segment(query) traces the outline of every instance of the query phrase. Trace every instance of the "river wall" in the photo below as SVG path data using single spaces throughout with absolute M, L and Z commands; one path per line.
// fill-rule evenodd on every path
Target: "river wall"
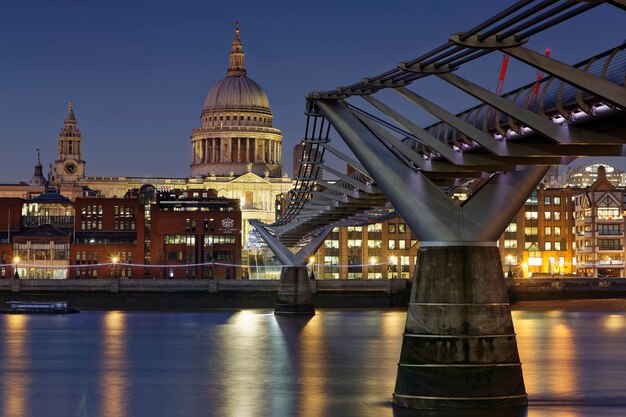
M 166 280 L 126 279 L 115 279 L 45 280 L 0 280 L 0 304 L 12 300 L 68 300 L 77 308 L 85 310 L 189 310 L 245 308 L 274 308 L 279 280 Z M 319 308 L 375 308 L 406 307 L 409 298 L 410 282 L 403 279 L 370 279 L 366 280 L 311 280 L 315 306 Z M 511 301 L 553 300 L 601 298 L 626 298 L 626 278 L 550 278 L 526 279 L 507 280 Z
M 118 309 L 131 310 L 196 310 L 218 308 L 274 308 L 276 301 L 276 294 L 279 284 L 279 280 L 152 280 L 140 279 L 136 280 L 120 278 L 116 279 L 42 280 L 0 280 L 0 304 L 10 300 L 50 300 L 57 299 L 70 301 L 74 307 L 86 310 Z M 399 279 L 388 280 L 311 280 L 315 306 L 322 308 L 379 308 L 402 307 L 407 305 L 409 293 L 407 280 Z

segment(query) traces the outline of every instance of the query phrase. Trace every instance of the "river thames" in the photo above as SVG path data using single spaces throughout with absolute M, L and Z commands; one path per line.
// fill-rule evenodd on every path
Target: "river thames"
M 321 310 L 311 319 L 276 318 L 270 309 L 204 312 L 83 312 L 79 314 L 52 316 L 5 315 L 0 318 L 0 415 L 4 417 L 102 416 L 107 417 L 203 416 L 270 417 L 392 417 L 391 401 L 406 312 L 401 310 Z M 532 417 L 586 417 L 626 415 L 626 315 L 624 311 L 515 311 L 513 315 L 530 404 L 528 415 Z

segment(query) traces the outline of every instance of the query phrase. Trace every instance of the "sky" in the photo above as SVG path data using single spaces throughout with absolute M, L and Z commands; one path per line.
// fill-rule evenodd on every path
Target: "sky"
M 190 139 L 191 129 L 199 127 L 203 101 L 210 87 L 225 76 L 235 21 L 239 21 L 248 75 L 262 86 L 269 97 L 275 125 L 283 131 L 283 167 L 291 176 L 291 151 L 305 132 L 305 96 L 309 91 L 333 89 L 385 71 L 444 43 L 449 35 L 467 30 L 509 5 L 512 1 L 483 0 L 467 1 L 399 1 L 392 3 L 344 0 L 307 2 L 285 1 L 131 1 L 50 0 L 41 1 L 4 2 L 0 16 L 0 182 L 28 180 L 32 176 L 36 148 L 40 148 L 44 167 L 56 160 L 56 146 L 68 103 L 71 99 L 82 135 L 82 149 L 88 175 L 182 177 L 190 175 L 191 148 Z M 625 38 L 626 14 L 613 6 L 604 5 L 532 38 L 527 46 L 540 52 L 550 47 L 553 57 L 569 64 L 577 62 L 622 43 Z M 474 105 L 476 101 L 428 78 L 414 84 L 414 89 L 454 113 Z M 492 90 L 503 54 L 497 52 L 461 69 L 461 74 Z M 503 91 L 534 81 L 536 71 L 511 59 Z M 414 114 L 415 122 L 424 126 L 434 121 L 425 114 Z M 626 162 L 611 160 L 622 169 L 626 169 Z

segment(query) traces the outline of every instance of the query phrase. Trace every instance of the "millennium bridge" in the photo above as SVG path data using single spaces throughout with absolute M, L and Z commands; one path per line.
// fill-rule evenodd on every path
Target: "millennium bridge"
M 605 52 L 570 65 L 524 46 L 533 35 L 565 25 L 569 20 L 599 6 L 617 14 L 626 10 L 626 1 L 519 1 L 469 30 L 451 35 L 441 46 L 392 67 L 389 71 L 331 91 L 311 92 L 306 98 L 306 128 L 304 157 L 284 214 L 273 224 L 250 221 L 283 266 L 275 314 L 315 314 L 306 264 L 310 255 L 320 246 L 333 227 L 377 222 L 393 208 L 419 239 L 417 263 L 411 291 L 393 401 L 397 410 L 413 410 L 493 408 L 524 411 L 527 399 L 501 262 L 496 241 L 552 165 L 566 164 L 582 156 L 626 156 L 626 44 L 603 45 Z M 457 74 L 460 67 L 498 51 L 550 75 L 500 96 Z M 435 78 L 477 99 L 481 103 L 456 115 L 414 89 L 424 78 Z M 396 93 L 440 121 L 422 128 L 378 96 L 381 92 Z M 446 187 L 476 180 L 480 185 L 465 202 L 456 202 L 446 192 Z M 327 151 L 355 169 L 349 174 L 338 171 L 324 161 Z M 340 138 L 352 152 L 349 156 L 334 145 L 331 136 Z M 320 176 L 321 168 L 339 179 L 330 183 Z M 357 107 L 359 97 L 368 109 Z

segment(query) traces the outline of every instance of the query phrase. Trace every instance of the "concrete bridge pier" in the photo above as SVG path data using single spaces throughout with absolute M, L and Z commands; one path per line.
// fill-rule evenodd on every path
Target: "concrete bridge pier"
M 306 266 L 309 258 L 322 244 L 333 228 L 326 228 L 297 252 L 293 253 L 273 235 L 257 220 L 250 220 L 250 224 L 255 228 L 282 265 L 275 309 L 275 314 L 302 314 L 315 315 L 312 292 Z
M 275 314 L 306 314 L 315 315 L 314 301 L 307 269 L 305 265 L 303 266 L 283 266 L 281 270 L 280 279 L 275 310 Z
M 527 405 L 527 399 L 499 252 L 494 242 L 477 242 L 472 244 L 434 245 L 423 244 L 419 249 L 415 279 L 412 287 L 393 400 L 395 405 L 412 409 L 456 409 L 520 407 Z
M 378 127 L 354 112 L 341 100 L 316 100 L 314 104 L 330 122 L 420 241 L 415 278 L 411 293 L 393 401 L 397 410 L 412 411 L 416 415 L 438 415 L 442 413 L 473 409 L 498 410 L 500 415 L 523 412 L 527 399 L 500 257 L 496 242 L 548 170 L 548 166 L 518 166 L 513 170 L 484 174 L 487 179 L 462 205 L 454 201 L 413 164 L 404 163 L 397 157 L 396 152 L 417 164 L 420 160 L 413 151 L 397 143 L 392 152 L 387 145 L 394 140 Z

